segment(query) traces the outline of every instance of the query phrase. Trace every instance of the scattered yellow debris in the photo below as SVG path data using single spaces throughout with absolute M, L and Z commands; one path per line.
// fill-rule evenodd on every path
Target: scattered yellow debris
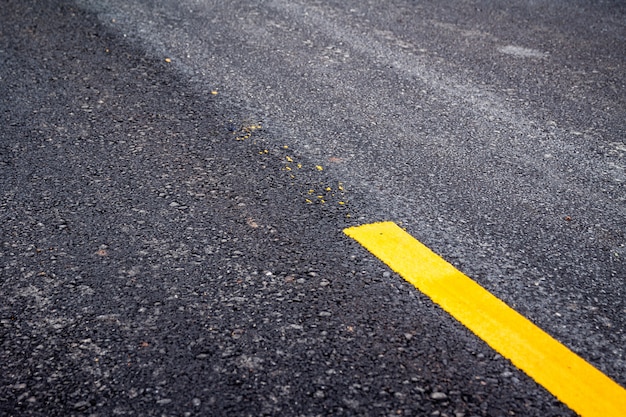
M 291 157 L 287 156 L 286 155 L 286 160 L 289 162 L 293 162 L 293 159 Z
M 323 167 L 319 165 L 317 165 L 316 168 L 318 171 L 322 171 L 323 169 Z
M 213 95 L 218 95 L 218 91 L 214 90 L 212 90 L 211 93 Z

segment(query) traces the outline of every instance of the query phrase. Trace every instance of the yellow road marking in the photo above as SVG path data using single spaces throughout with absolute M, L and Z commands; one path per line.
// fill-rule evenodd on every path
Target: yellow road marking
M 348 228 L 343 232 L 358 242 L 487 343 L 582 417 L 626 417 L 626 390 L 483 288 L 392 222 L 383 222 Z

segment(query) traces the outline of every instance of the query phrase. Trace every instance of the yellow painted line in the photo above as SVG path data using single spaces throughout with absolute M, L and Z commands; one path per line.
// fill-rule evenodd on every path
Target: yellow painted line
M 392 222 L 382 222 L 344 229 L 344 233 L 355 240 L 440 306 L 503 356 L 549 391 L 557 398 L 583 417 L 626 417 L 626 390 L 483 288 Z

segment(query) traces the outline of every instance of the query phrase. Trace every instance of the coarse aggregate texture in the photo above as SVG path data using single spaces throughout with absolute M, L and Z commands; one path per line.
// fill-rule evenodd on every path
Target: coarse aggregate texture
M 198 91 L 218 90 L 267 124 L 277 145 L 287 143 L 363 196 L 363 222 L 393 219 L 478 282 L 621 383 L 626 386 L 625 334 L 626 244 L 625 138 L 626 101 L 623 3 L 607 1 L 596 7 L 585 1 L 520 3 L 485 1 L 479 3 L 391 1 L 382 8 L 378 2 L 238 1 L 232 2 L 80 1 L 110 28 L 163 56 L 168 56 Z
M 624 119 L 624 44 L 623 5 L 606 1 L 594 11 L 584 1 L 572 2 L 563 21 L 554 17 L 564 2 L 543 3 L 527 10 L 514 4 L 392 1 L 383 9 L 375 2 L 52 1 L 0 0 L 0 226 L 2 230 L 0 261 L 0 415 L 297 415 L 573 416 L 572 412 L 341 233 L 343 227 L 391 217 L 450 261 L 624 385 L 624 276 Z M 598 22 L 587 26 L 589 12 Z

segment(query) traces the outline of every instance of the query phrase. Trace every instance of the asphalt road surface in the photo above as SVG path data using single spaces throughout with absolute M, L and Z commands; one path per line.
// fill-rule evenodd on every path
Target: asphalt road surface
M 569 416 L 575 413 L 341 232 L 343 228 L 383 220 L 396 223 L 618 383 L 626 387 L 626 3 L 619 1 L 420 1 L 12 0 L 0 0 L 0 414 L 4 416 L 262 416 Z

